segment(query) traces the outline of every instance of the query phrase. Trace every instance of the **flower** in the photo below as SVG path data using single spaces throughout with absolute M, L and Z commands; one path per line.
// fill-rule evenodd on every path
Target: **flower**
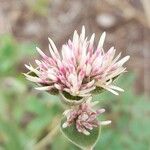
M 65 123 L 63 123 L 62 127 L 65 128 L 71 126 L 74 122 L 77 130 L 77 131 L 82 133 L 86 135 L 88 135 L 90 134 L 89 130 L 91 130 L 96 127 L 99 127 L 99 125 L 106 125 L 111 123 L 111 121 L 110 120 L 106 121 L 99 121 L 97 120 L 97 116 L 106 111 L 104 110 L 106 109 L 99 109 L 95 111 L 92 107 L 96 105 L 98 101 L 92 102 L 91 103 L 92 97 L 89 97 L 86 102 L 85 102 L 78 106 L 71 109 L 66 110 L 64 113 L 67 119 Z
M 94 42 L 95 34 L 93 34 L 89 40 L 85 35 L 85 29 L 83 25 L 82 30 L 80 35 L 74 30 L 73 40 L 68 40 L 68 42 L 62 46 L 60 52 L 56 47 L 53 41 L 49 37 L 49 42 L 50 42 L 49 46 L 50 56 L 48 56 L 42 52 L 39 48 L 36 48 L 39 53 L 43 58 L 40 60 L 35 60 L 36 64 L 37 64 L 37 68 L 35 68 L 31 65 L 25 65 L 27 69 L 34 73 L 34 75 L 28 74 L 30 73 L 25 74 L 26 78 L 31 81 L 39 84 L 42 86 L 35 88 L 38 90 L 44 90 L 49 91 L 56 90 L 62 92 L 66 92 L 73 96 L 77 96 L 82 97 L 90 96 L 92 91 L 93 91 L 98 87 L 108 90 L 114 94 L 118 95 L 118 91 L 122 91 L 124 90 L 114 85 L 113 84 L 113 80 L 127 69 L 123 67 L 123 64 L 129 59 L 129 55 L 119 60 L 121 53 L 114 58 L 116 50 L 112 47 L 106 52 L 104 52 L 103 46 L 106 34 L 105 31 L 101 36 L 97 47 L 94 46 Z

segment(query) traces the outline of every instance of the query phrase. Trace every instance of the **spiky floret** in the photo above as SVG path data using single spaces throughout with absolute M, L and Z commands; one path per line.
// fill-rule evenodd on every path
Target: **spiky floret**
M 104 121 L 98 121 L 97 117 L 104 112 L 105 112 L 105 109 L 101 109 L 95 110 L 93 108 L 97 103 L 97 101 L 93 102 L 91 101 L 92 99 L 92 97 L 89 97 L 86 102 L 83 103 L 76 107 L 74 107 L 65 111 L 64 114 L 65 115 L 67 119 L 66 122 L 63 123 L 62 127 L 65 128 L 71 126 L 73 124 L 75 124 L 77 131 L 82 133 L 86 135 L 89 135 L 91 130 L 96 127 L 99 127 L 101 125 L 106 125 L 111 123 L 111 121 L 110 120 Z
M 31 65 L 25 65 L 27 69 L 36 74 L 33 76 L 29 74 L 25 74 L 26 78 L 31 81 L 40 84 L 41 86 L 35 89 L 41 90 L 52 91 L 50 90 L 55 89 L 62 92 L 66 92 L 73 96 L 78 96 L 83 97 L 91 95 L 91 92 L 98 87 L 108 90 L 114 94 L 118 95 L 118 91 L 122 91 L 124 90 L 114 85 L 113 84 L 113 79 L 127 70 L 122 65 L 129 59 L 129 55 L 119 60 L 121 53 L 115 57 L 116 50 L 112 47 L 106 52 L 104 52 L 103 46 L 106 34 L 105 31 L 101 36 L 97 47 L 94 46 L 94 42 L 95 34 L 93 34 L 89 40 L 85 35 L 85 29 L 83 25 L 82 30 L 80 36 L 75 30 L 74 32 L 73 39 L 68 41 L 67 43 L 63 45 L 59 52 L 53 41 L 49 37 L 49 48 L 50 56 L 45 55 L 38 47 L 37 50 L 43 59 L 39 60 L 35 60 L 37 67 L 35 68 Z

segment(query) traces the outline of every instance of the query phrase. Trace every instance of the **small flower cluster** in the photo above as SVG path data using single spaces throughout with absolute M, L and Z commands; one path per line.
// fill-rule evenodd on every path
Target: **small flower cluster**
M 93 97 L 89 97 L 86 102 L 85 102 L 78 106 L 71 109 L 65 111 L 64 114 L 66 116 L 67 120 L 62 126 L 64 128 L 71 126 L 74 122 L 76 126 L 76 128 L 78 131 L 79 132 L 84 133 L 82 134 L 88 135 L 90 134 L 89 130 L 91 130 L 95 127 L 99 127 L 99 125 L 106 125 L 111 123 L 111 121 L 107 120 L 109 121 L 101 121 L 101 122 L 97 120 L 97 116 L 106 111 L 104 110 L 106 109 L 99 109 L 95 111 L 92 107 L 97 104 L 97 101 L 93 102 L 91 102 L 92 98 Z
M 38 47 L 37 50 L 42 57 L 42 60 L 35 60 L 36 64 L 37 64 L 37 68 L 35 68 L 31 65 L 25 65 L 27 69 L 34 73 L 34 76 L 25 73 L 26 78 L 43 86 L 35 88 L 41 90 L 51 91 L 53 89 L 63 92 L 64 91 L 68 93 L 73 96 L 78 96 L 83 97 L 90 96 L 92 91 L 99 87 L 108 90 L 114 94 L 118 95 L 118 91 L 122 91 L 124 90 L 114 85 L 113 84 L 113 79 L 122 73 L 127 69 L 123 67 L 123 64 L 129 59 L 129 55 L 119 60 L 121 53 L 115 57 L 116 50 L 112 47 L 106 52 L 104 52 L 103 45 L 106 36 L 105 31 L 101 36 L 97 47 L 94 46 L 94 42 L 95 34 L 93 34 L 89 40 L 85 35 L 85 28 L 83 27 L 80 36 L 75 30 L 73 37 L 73 41 L 69 40 L 67 43 L 62 46 L 61 52 L 57 49 L 53 41 L 49 37 L 49 42 L 50 42 L 49 46 L 50 56 L 45 55 Z

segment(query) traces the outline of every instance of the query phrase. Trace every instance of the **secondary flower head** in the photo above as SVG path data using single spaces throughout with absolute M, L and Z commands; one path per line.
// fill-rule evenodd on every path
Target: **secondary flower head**
M 89 40 L 85 35 L 85 30 L 84 25 L 82 29 L 80 36 L 75 30 L 72 40 L 68 40 L 68 42 L 62 46 L 61 50 L 57 49 L 53 41 L 49 37 L 49 43 L 50 41 L 49 48 L 50 56 L 45 55 L 38 47 L 37 50 L 42 57 L 42 60 L 35 60 L 37 67 L 35 68 L 31 65 L 25 65 L 30 71 L 34 73 L 34 75 L 29 74 L 25 74 L 28 80 L 35 82 L 41 85 L 35 89 L 50 91 L 55 90 L 61 92 L 66 92 L 73 96 L 78 96 L 82 97 L 89 96 L 93 90 L 94 90 L 98 87 L 105 89 L 117 95 L 118 95 L 118 91 L 124 91 L 118 87 L 113 85 L 113 79 L 122 73 L 127 69 L 122 66 L 129 59 L 129 55 L 119 60 L 121 54 L 115 57 L 115 50 L 113 46 L 106 52 L 104 52 L 103 46 L 106 34 L 105 32 L 101 35 L 97 48 L 94 44 L 95 33 L 93 34 Z
M 97 101 L 93 102 L 91 102 L 92 97 L 89 97 L 87 101 L 78 106 L 71 109 L 65 111 L 64 114 L 65 115 L 67 119 L 65 123 L 61 126 L 64 128 L 71 126 L 74 122 L 77 130 L 77 131 L 82 133 L 86 135 L 89 135 L 90 133 L 89 131 L 96 127 L 99 127 L 101 125 L 106 125 L 111 123 L 111 121 L 98 121 L 97 118 L 101 113 L 105 112 L 105 109 L 101 109 L 95 110 L 94 111 L 93 106 L 97 104 Z

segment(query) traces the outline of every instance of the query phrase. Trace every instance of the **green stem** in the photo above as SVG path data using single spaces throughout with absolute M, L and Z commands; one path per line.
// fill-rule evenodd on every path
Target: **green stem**
M 93 148 L 84 148 L 86 149 L 82 149 L 85 150 L 93 150 Z
M 58 125 L 53 129 L 52 130 L 52 131 L 48 133 L 49 134 L 45 137 L 38 143 L 34 146 L 34 150 L 42 150 L 45 146 L 49 144 L 53 137 L 57 134 L 59 127 L 59 125 Z

